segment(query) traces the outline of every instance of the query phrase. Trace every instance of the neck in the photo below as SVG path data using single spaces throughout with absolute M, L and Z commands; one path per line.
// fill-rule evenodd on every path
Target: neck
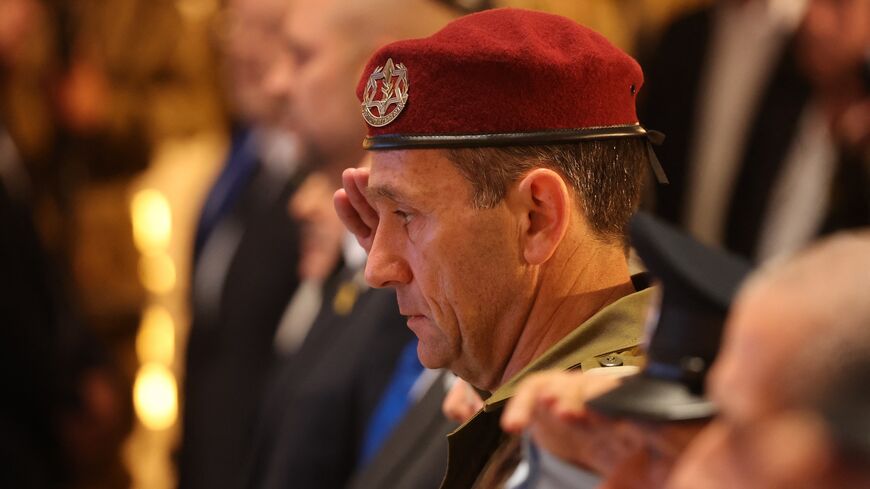
M 587 240 L 559 252 L 542 268 L 538 284 L 526 322 L 511 356 L 505 365 L 499 384 L 504 384 L 526 366 L 603 308 L 634 291 L 628 270 L 627 260 L 621 246 L 605 245 Z

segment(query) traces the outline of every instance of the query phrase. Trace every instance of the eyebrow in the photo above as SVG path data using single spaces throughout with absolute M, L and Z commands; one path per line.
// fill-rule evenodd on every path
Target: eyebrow
M 408 199 L 403 194 L 403 193 L 394 187 L 389 185 L 379 185 L 375 186 L 370 186 L 366 188 L 365 193 L 367 199 L 373 201 L 386 199 L 396 203 L 406 203 Z

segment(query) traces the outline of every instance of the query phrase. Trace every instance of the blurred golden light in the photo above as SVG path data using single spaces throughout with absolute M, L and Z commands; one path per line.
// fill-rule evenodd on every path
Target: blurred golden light
M 160 192 L 153 189 L 144 189 L 134 195 L 131 205 L 131 211 L 134 239 L 135 244 L 141 253 L 153 253 L 164 250 L 168 247 L 171 236 L 172 220 L 171 211 L 167 198 Z
M 220 5 L 218 1 L 214 0 L 176 0 L 176 7 L 183 17 L 192 22 L 204 20 L 217 11 Z
M 165 294 L 169 292 L 174 288 L 176 281 L 176 271 L 175 264 L 169 256 L 163 253 L 149 255 L 144 255 L 140 257 L 139 266 L 139 276 L 142 283 L 149 292 L 156 294 Z
M 154 362 L 168 366 L 172 364 L 175 346 L 175 333 L 173 319 L 167 310 L 160 306 L 152 305 L 147 308 L 143 315 L 136 341 L 136 350 L 140 363 Z
M 144 426 L 152 430 L 161 430 L 171 427 L 177 419 L 178 409 L 176 380 L 172 372 L 165 366 L 155 363 L 149 363 L 140 367 L 133 387 L 134 405 L 137 416 Z

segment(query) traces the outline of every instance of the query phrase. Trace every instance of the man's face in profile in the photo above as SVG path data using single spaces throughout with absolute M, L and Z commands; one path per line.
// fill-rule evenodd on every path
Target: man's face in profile
M 479 209 L 472 205 L 472 186 L 441 151 L 431 150 L 374 152 L 367 196 L 380 218 L 366 268 L 366 278 L 373 286 L 395 288 L 401 313 L 408 317 L 408 326 L 419 338 L 419 356 L 425 366 L 431 368 L 448 368 L 473 383 L 504 368 L 525 321 L 518 305 L 526 303 L 533 292 L 522 257 L 516 212 L 511 209 L 510 195 L 492 209 Z

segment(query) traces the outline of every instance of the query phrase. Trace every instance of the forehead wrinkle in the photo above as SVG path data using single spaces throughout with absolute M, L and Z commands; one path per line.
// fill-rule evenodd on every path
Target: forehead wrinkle
M 379 184 L 381 185 L 368 186 L 365 190 L 365 194 L 368 199 L 373 202 L 387 200 L 397 203 L 403 203 L 407 201 L 402 192 L 391 185 L 387 184 Z

